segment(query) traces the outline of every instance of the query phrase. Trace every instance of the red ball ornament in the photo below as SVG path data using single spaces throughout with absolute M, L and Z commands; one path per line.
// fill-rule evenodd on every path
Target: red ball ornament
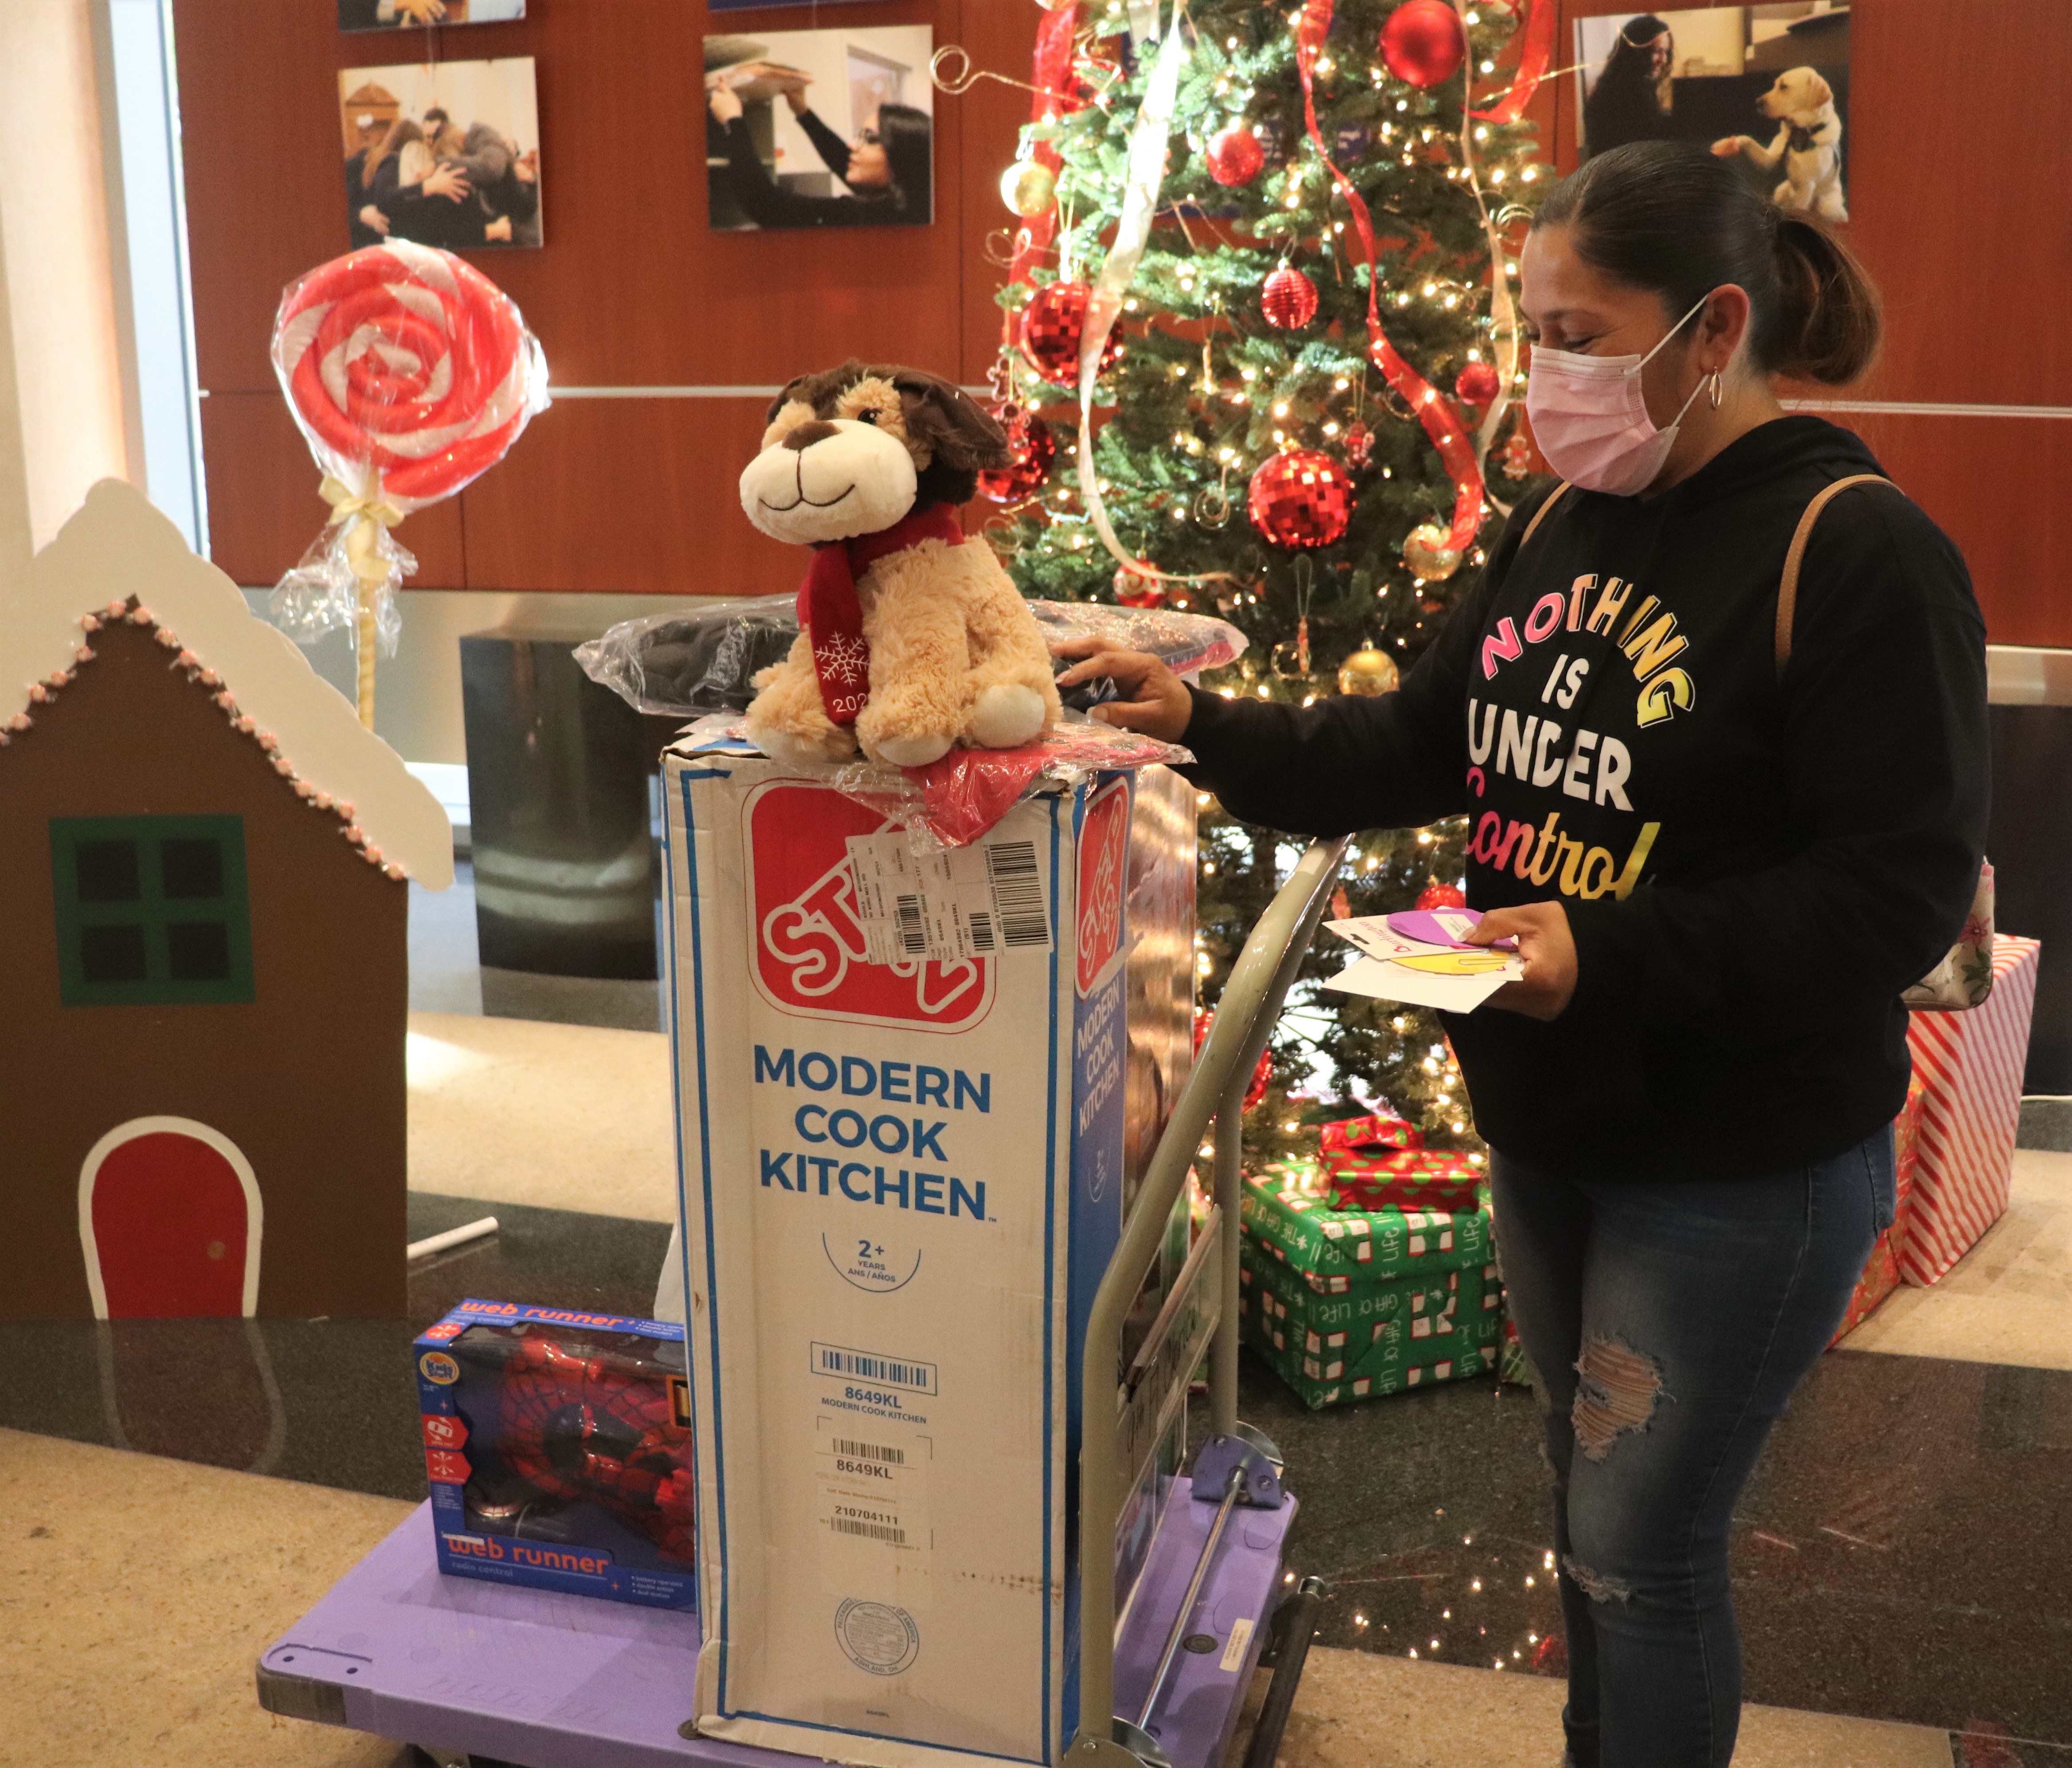
M 1207 160 L 1211 175 L 1219 184 L 1232 188 L 1248 185 L 1258 177 L 1264 165 L 1264 150 L 1256 134 L 1243 125 L 1231 125 L 1212 137 L 1207 149 Z
M 1026 360 L 1042 379 L 1067 389 L 1077 385 L 1081 339 L 1092 290 L 1086 283 L 1059 282 L 1039 289 L 1022 310 L 1021 344 Z M 1112 330 L 1100 360 L 1099 372 L 1105 372 L 1120 353 L 1120 337 Z
M 1298 450 L 1277 454 L 1262 464 L 1251 477 L 1247 512 L 1253 525 L 1269 543 L 1293 549 L 1327 547 L 1342 537 L 1350 524 L 1353 493 L 1347 471 L 1328 455 L 1316 450 Z
M 1118 602 L 1124 606 L 1139 608 L 1155 608 L 1163 604 L 1166 593 L 1158 581 L 1126 565 L 1116 568 L 1112 583 Z
M 1380 35 L 1380 53 L 1392 75 L 1420 88 L 1428 88 L 1449 79 L 1460 69 L 1468 51 L 1465 33 L 1459 18 L 1447 0 L 1405 0 L 1390 16 Z
M 1456 885 L 1434 880 L 1429 882 L 1416 899 L 1415 908 L 1424 911 L 1466 907 L 1464 892 Z
M 1457 377 L 1453 389 L 1460 399 L 1466 404 L 1476 405 L 1486 405 L 1495 399 L 1500 389 L 1499 378 L 1494 368 L 1488 363 L 1478 360 L 1466 364 Z
M 1263 312 L 1268 323 L 1280 329 L 1295 329 L 1307 325 L 1318 312 L 1318 294 L 1314 283 L 1305 273 L 1285 265 L 1271 273 L 1264 283 L 1260 300 Z
M 1017 502 L 1037 494 L 1047 482 L 1055 450 L 1055 440 L 1049 425 L 1027 413 L 1002 413 L 1011 458 L 1002 467 L 980 472 L 977 488 L 985 497 L 1001 503 Z

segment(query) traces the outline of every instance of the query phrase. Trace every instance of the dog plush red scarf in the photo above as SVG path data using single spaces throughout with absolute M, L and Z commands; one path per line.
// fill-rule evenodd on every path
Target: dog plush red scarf
M 836 726 L 853 726 L 866 701 L 869 681 L 869 653 L 856 580 L 876 561 L 932 538 L 956 547 L 964 540 L 955 510 L 939 503 L 914 512 L 886 530 L 819 545 L 797 596 L 797 615 L 812 637 L 815 670 L 827 716 Z

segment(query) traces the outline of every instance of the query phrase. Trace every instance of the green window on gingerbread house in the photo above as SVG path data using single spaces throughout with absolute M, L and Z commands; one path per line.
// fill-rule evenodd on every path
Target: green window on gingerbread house
M 62 1001 L 68 1006 L 173 1005 L 249 1002 L 253 993 L 242 818 L 236 816 L 51 818 L 50 836 Z

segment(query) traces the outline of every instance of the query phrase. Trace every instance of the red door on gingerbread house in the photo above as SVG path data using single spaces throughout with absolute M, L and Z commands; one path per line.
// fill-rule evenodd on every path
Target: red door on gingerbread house
M 184 1117 L 154 1116 L 136 1119 L 111 1131 L 97 1143 L 81 1167 L 79 1190 L 79 1230 L 94 1314 L 104 1319 L 253 1316 L 257 1299 L 262 1225 L 261 1201 L 252 1166 L 233 1142 L 207 1125 Z

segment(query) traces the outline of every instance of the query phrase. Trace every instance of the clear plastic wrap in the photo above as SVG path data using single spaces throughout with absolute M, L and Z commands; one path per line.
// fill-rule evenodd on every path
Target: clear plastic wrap
M 754 696 L 753 675 L 786 656 L 798 631 L 794 596 L 718 599 L 615 624 L 599 637 L 578 646 L 574 655 L 585 673 L 644 713 L 676 716 L 743 712 Z
M 793 596 L 718 600 L 619 623 L 575 650 L 584 672 L 644 713 L 684 717 L 744 710 L 753 697 L 752 675 L 784 656 L 798 630 Z M 1088 636 L 1118 648 L 1149 652 L 1182 675 L 1223 666 L 1243 654 L 1247 641 L 1243 631 L 1219 619 L 1161 611 L 1037 600 L 1028 603 L 1047 643 L 1054 647 Z
M 371 643 L 392 654 L 401 626 L 393 594 L 416 561 L 389 532 L 410 512 L 455 493 L 501 458 L 533 414 L 549 404 L 545 359 L 514 303 L 482 273 L 453 254 L 399 240 L 337 258 L 301 278 L 284 293 L 273 335 L 272 359 L 285 398 L 321 470 L 332 520 L 275 590 L 270 609 L 278 623 L 306 642 L 341 627 L 357 632 L 361 643 L 363 696 L 371 695 Z
M 1248 636 L 1234 625 L 1219 619 L 1161 609 L 1135 608 L 1100 603 L 1031 600 L 1029 604 L 1048 643 L 1054 647 L 1082 638 L 1094 638 L 1114 648 L 1143 652 L 1157 656 L 1176 673 L 1185 675 L 1224 666 L 1236 660 L 1247 649 Z
M 836 791 L 902 824 L 916 853 L 968 845 L 989 831 L 1014 804 L 1046 784 L 1070 783 L 1099 772 L 1190 763 L 1193 754 L 1179 746 L 1084 719 L 1068 718 L 1038 742 L 1012 750 L 958 749 L 924 767 L 906 769 L 861 759 L 821 770 Z M 689 747 L 697 753 L 760 754 L 738 714 L 713 713 L 695 721 L 684 733 Z

